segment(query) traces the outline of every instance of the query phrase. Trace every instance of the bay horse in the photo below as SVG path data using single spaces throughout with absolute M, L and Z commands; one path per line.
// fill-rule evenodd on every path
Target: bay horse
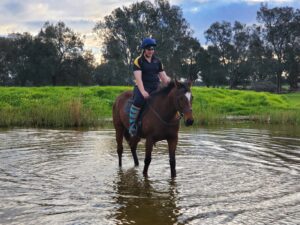
M 185 125 L 189 126 L 193 124 L 192 102 L 191 83 L 190 81 L 182 82 L 176 80 L 170 82 L 167 86 L 152 93 L 146 102 L 144 111 L 142 112 L 141 125 L 138 130 L 137 136 L 131 137 L 128 131 L 129 125 L 129 117 L 125 110 L 129 100 L 131 99 L 133 94 L 132 91 L 128 91 L 124 92 L 117 97 L 113 105 L 113 123 L 116 133 L 117 151 L 119 159 L 119 166 L 122 167 L 123 139 L 124 136 L 131 148 L 131 152 L 134 160 L 135 166 L 139 166 L 139 161 L 136 152 L 138 142 L 143 138 L 146 138 L 145 149 L 146 147 L 143 174 L 146 178 L 148 175 L 148 170 L 151 160 L 151 155 L 154 143 L 163 140 L 167 140 L 169 153 L 169 160 L 172 178 L 176 176 L 176 165 L 175 152 L 178 140 L 178 134 L 180 123 L 180 119 L 179 114 L 183 116 Z

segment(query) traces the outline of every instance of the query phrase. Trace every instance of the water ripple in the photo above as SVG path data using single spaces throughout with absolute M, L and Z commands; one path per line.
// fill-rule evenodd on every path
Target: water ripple
M 119 168 L 117 164 L 116 144 L 113 130 L 78 131 L 74 130 L 18 129 L 0 131 L 0 224 L 141 224 L 145 225 L 150 224 L 250 224 L 300 224 L 300 181 L 300 131 L 283 128 L 225 128 L 219 129 L 197 129 L 180 132 L 177 153 L 177 178 L 171 181 L 170 176 L 167 142 L 158 142 L 154 148 L 148 179 L 142 177 L 142 166 L 134 168 L 130 149 L 124 144 L 123 169 Z M 144 140 L 138 145 L 138 156 L 142 162 L 144 158 Z

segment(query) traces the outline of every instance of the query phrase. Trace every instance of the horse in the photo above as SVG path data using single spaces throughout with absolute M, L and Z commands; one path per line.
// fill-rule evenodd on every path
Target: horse
M 146 178 L 148 175 L 148 170 L 151 160 L 151 156 L 154 144 L 159 141 L 167 140 L 169 153 L 169 160 L 172 178 L 176 177 L 176 162 L 175 155 L 178 139 L 178 133 L 180 125 L 180 120 L 182 116 L 186 126 L 191 126 L 194 121 L 192 110 L 192 102 L 191 81 L 180 82 L 175 79 L 175 81 L 171 81 L 168 85 L 152 93 L 146 102 L 141 117 L 141 125 L 138 130 L 137 136 L 131 137 L 128 131 L 129 125 L 129 118 L 126 109 L 129 100 L 132 99 L 133 94 L 132 91 L 127 91 L 120 94 L 116 99 L 113 105 L 113 123 L 116 133 L 117 150 L 119 161 L 119 166 L 122 167 L 123 138 L 124 136 L 130 147 L 135 166 L 139 166 L 139 161 L 136 152 L 138 142 L 143 138 L 146 139 L 145 146 L 145 156 L 143 174 Z

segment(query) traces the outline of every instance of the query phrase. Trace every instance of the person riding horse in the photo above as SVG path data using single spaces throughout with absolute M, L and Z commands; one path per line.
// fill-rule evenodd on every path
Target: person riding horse
M 155 47 L 157 46 L 156 40 L 152 38 L 145 38 L 140 46 L 143 51 L 141 55 L 135 59 L 133 67 L 136 84 L 133 90 L 133 103 L 130 108 L 129 119 L 130 128 L 129 126 L 129 133 L 132 137 L 137 135 L 137 126 L 136 124 L 138 116 L 147 99 L 151 93 L 157 89 L 161 81 L 166 85 L 172 80 L 166 74 L 164 70 L 161 62 L 154 54 Z

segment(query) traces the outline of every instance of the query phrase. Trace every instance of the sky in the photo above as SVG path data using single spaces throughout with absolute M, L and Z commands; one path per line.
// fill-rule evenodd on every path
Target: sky
M 96 60 L 100 60 L 101 56 L 99 42 L 96 35 L 92 31 L 95 24 L 118 7 L 126 6 L 142 0 L 25 0 L 0 0 L 0 36 L 4 36 L 10 33 L 17 32 L 21 33 L 28 32 L 35 36 L 39 32 L 45 22 L 48 21 L 55 24 L 59 21 L 62 21 L 75 32 L 80 34 L 84 40 L 86 49 L 91 49 L 96 56 Z M 173 5 L 177 5 L 181 7 L 183 13 L 183 17 L 187 20 L 194 32 L 194 36 L 200 41 L 201 45 L 205 45 L 206 41 L 204 37 L 204 31 L 208 29 L 211 24 L 217 21 L 226 21 L 230 22 L 239 21 L 246 24 L 252 24 L 256 23 L 256 12 L 259 10 L 261 2 L 268 3 L 269 8 L 275 7 L 288 6 L 300 9 L 300 0 L 204 0 L 168 0 Z

